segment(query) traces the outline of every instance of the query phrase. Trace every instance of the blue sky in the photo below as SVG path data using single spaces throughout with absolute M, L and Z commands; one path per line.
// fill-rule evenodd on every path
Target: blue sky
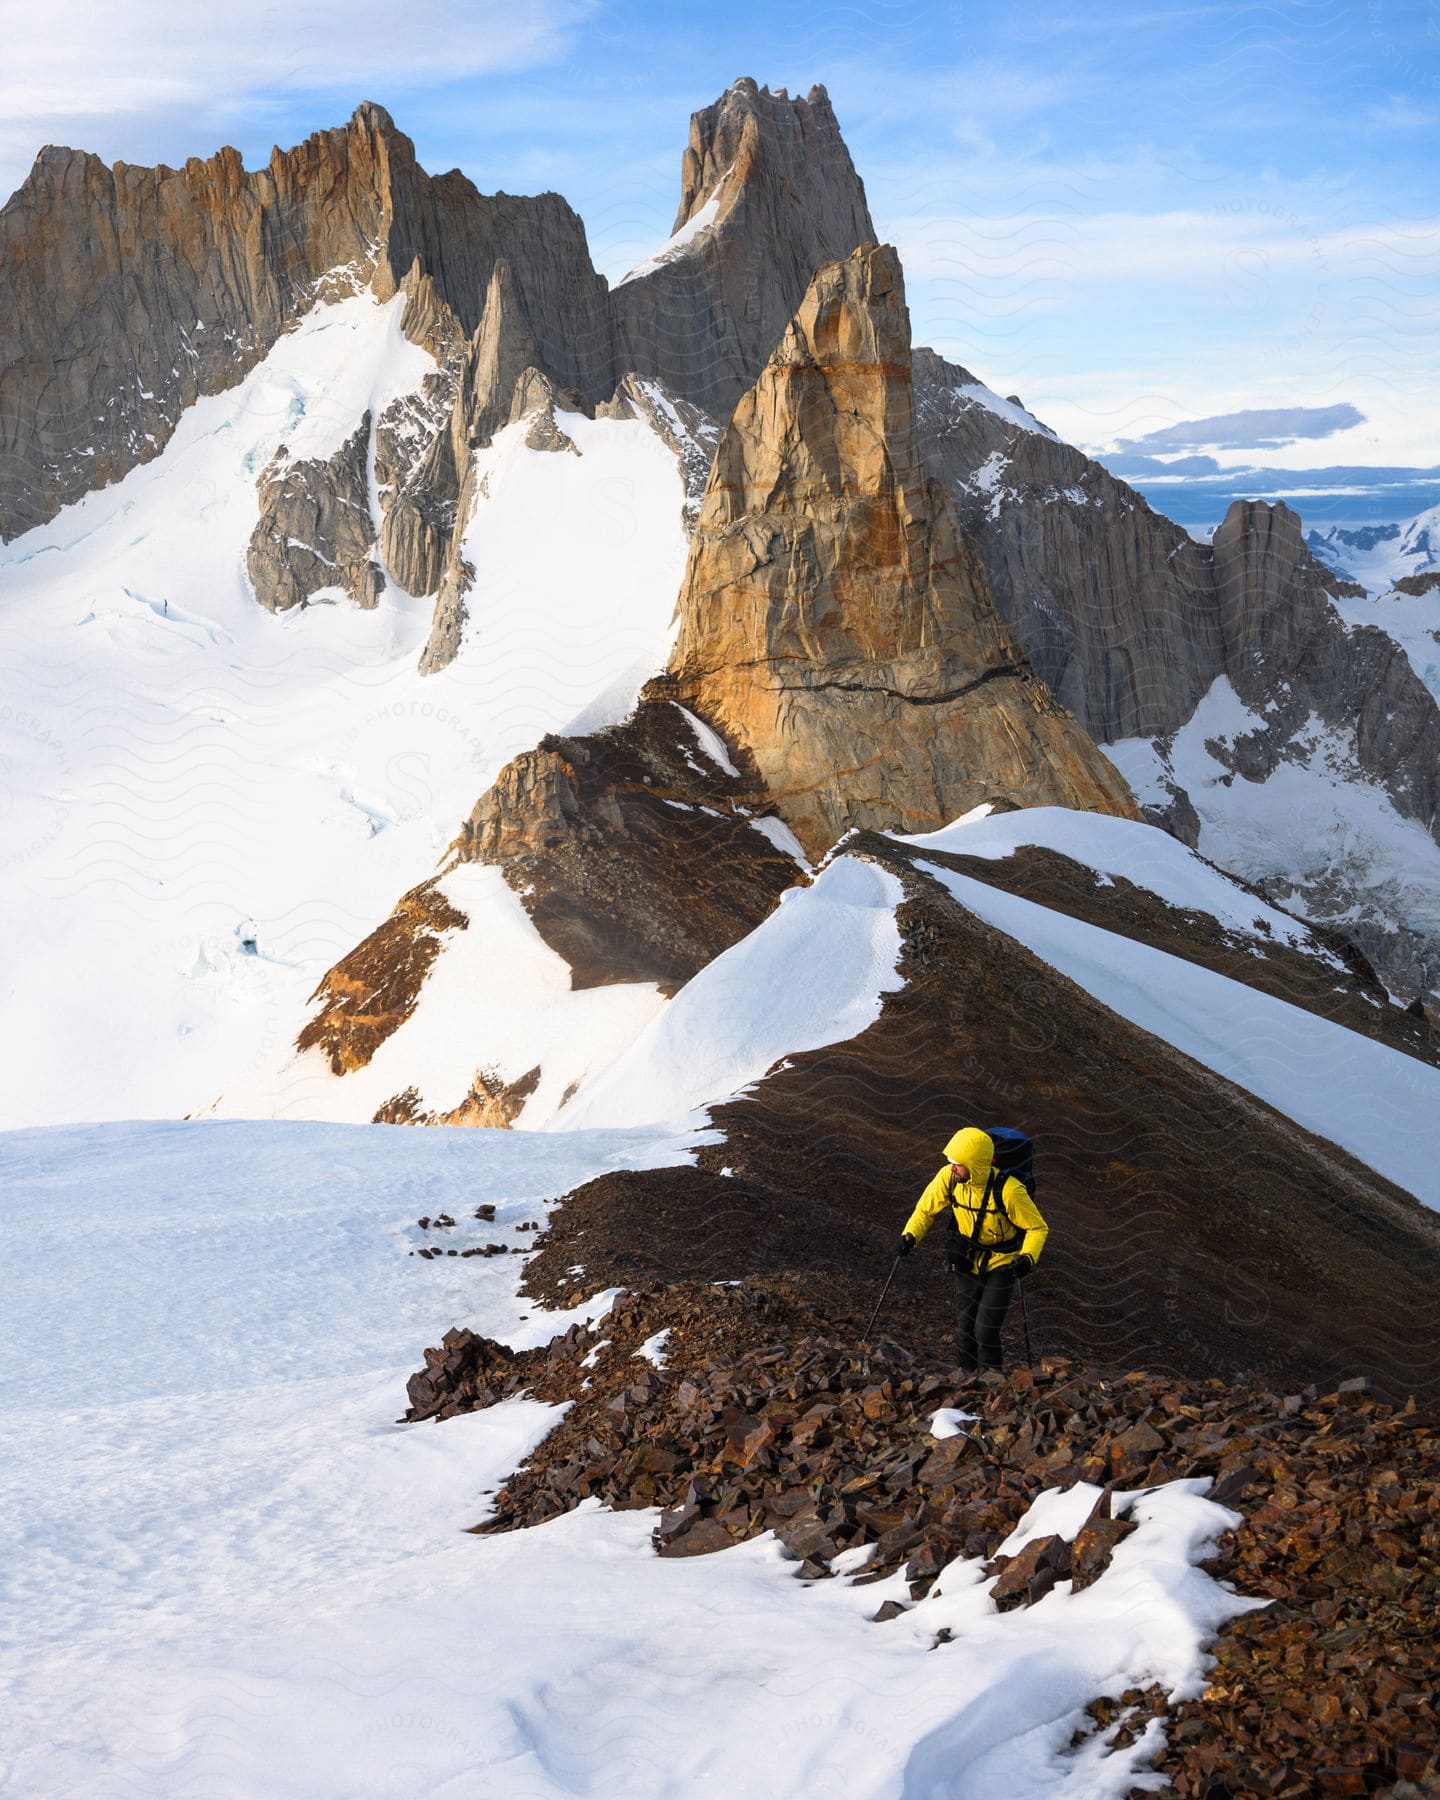
M 424 0 L 404 8 L 374 0 L 315 0 L 298 9 L 241 0 L 211 14 L 170 0 L 131 0 L 108 12 L 85 0 L 63 0 L 27 15 L 0 76 L 0 186 L 15 186 L 42 141 L 70 142 L 134 162 L 173 161 L 234 142 L 251 166 L 371 97 L 386 104 L 432 171 L 459 165 L 486 191 L 558 189 L 585 217 L 597 266 L 615 278 L 670 231 L 689 114 L 743 73 L 793 92 L 826 83 L 880 229 L 903 253 L 917 341 L 929 341 L 1087 447 L 1116 451 L 1198 419 L 1229 419 L 1207 453 L 1222 471 L 1264 462 L 1293 472 L 1374 464 L 1432 470 L 1440 461 L 1440 0 L 1284 0 L 1268 4 L 1061 4 L 871 0 L 829 8 L 780 0 L 712 8 L 582 0 Z M 1274 443 L 1272 414 L 1315 413 L 1315 432 L 1251 451 L 1233 415 L 1254 412 L 1255 443 Z

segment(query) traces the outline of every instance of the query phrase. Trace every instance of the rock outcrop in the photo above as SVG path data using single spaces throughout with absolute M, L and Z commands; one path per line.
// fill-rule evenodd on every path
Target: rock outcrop
M 338 587 L 364 608 L 374 608 L 384 587 L 384 578 L 372 554 L 376 544 L 376 528 L 370 514 L 368 473 L 371 415 L 366 413 L 358 430 L 327 460 L 290 460 L 283 446 L 259 477 L 260 516 L 249 543 L 246 568 L 257 600 L 272 613 L 307 603 L 320 590 Z
M 760 786 L 716 762 L 663 679 L 649 684 L 628 722 L 584 737 L 549 736 L 504 767 L 462 827 L 439 874 L 405 895 L 385 921 L 323 977 L 310 999 L 317 1009 L 298 1036 L 296 1049 L 320 1051 L 337 1077 L 364 1066 L 413 1012 L 446 934 L 478 927 L 446 901 L 438 883 L 458 863 L 485 863 L 499 867 L 546 943 L 570 965 L 573 988 L 648 981 L 671 992 L 759 923 L 801 873 Z M 509 1124 L 535 1086 L 506 1083 L 490 1072 L 489 1020 L 472 1019 L 477 1077 L 464 1105 L 438 1115 L 402 1092 L 381 1113 L 384 1122 Z
M 542 936 L 570 965 L 576 988 L 618 981 L 652 981 L 671 992 L 757 924 L 799 875 L 798 863 L 758 825 L 774 808 L 757 781 L 724 769 L 707 755 L 667 682 L 651 682 L 628 722 L 585 738 L 550 737 L 509 763 L 478 803 L 453 846 L 458 860 L 494 863 L 504 870 Z
M 795 101 L 744 79 L 694 119 L 682 177 L 682 221 L 708 206 L 705 192 L 729 171 L 713 225 L 612 293 L 592 265 L 581 220 L 557 194 L 484 196 L 457 170 L 431 177 L 383 108 L 366 102 L 343 127 L 319 132 L 251 172 L 231 147 L 179 169 L 108 166 L 87 152 L 47 147 L 0 214 L 0 283 L 8 294 L 7 347 L 0 369 L 0 537 L 7 540 L 162 451 L 184 407 L 235 384 L 316 301 L 370 288 L 382 299 L 404 292 L 406 335 L 434 350 L 446 374 L 450 444 L 435 421 L 394 495 L 402 510 L 384 545 L 397 580 L 411 592 L 433 592 L 440 579 L 435 539 L 461 499 L 465 444 L 483 440 L 510 416 L 515 377 L 534 366 L 590 409 L 609 399 L 627 372 L 660 379 L 675 395 L 721 418 L 760 369 L 818 265 L 873 235 L 865 200 L 823 88 Z
M 467 916 L 448 903 L 433 877 L 403 896 L 387 919 L 323 976 L 309 1000 L 318 1007 L 296 1040 L 299 1051 L 317 1050 L 327 1059 L 333 1075 L 340 1076 L 366 1065 L 379 1047 L 412 1015 L 426 979 L 449 933 L 468 928 Z
M 382 107 L 367 103 L 341 128 L 323 131 L 251 172 L 230 147 L 182 169 L 109 167 L 89 153 L 51 147 L 41 151 L 26 181 L 0 212 L 0 282 L 8 296 L 6 357 L 0 369 L 0 535 L 8 538 L 52 516 L 59 507 L 160 453 L 184 407 L 239 380 L 316 301 L 369 287 L 384 299 L 403 289 L 413 297 L 408 328 L 417 341 L 439 341 L 454 323 L 467 335 L 478 327 L 494 269 L 504 261 L 520 293 L 545 366 L 562 382 L 601 396 L 614 387 L 605 283 L 591 267 L 581 220 L 557 195 L 484 197 L 457 170 L 432 179 Z
M 851 826 L 932 829 L 986 798 L 1134 813 L 1127 786 L 1039 679 L 993 609 L 980 556 L 921 460 L 915 439 L 908 317 L 898 259 L 892 248 L 870 245 L 820 270 L 780 344 L 723 435 L 704 497 L 680 602 L 681 626 L 670 669 L 688 702 L 754 765 L 784 816 L 811 852 L 823 851 Z
M 442 582 L 455 532 L 460 486 L 456 446 L 449 426 L 458 386 L 458 357 L 452 357 L 436 372 L 427 376 L 420 390 L 393 401 L 378 421 L 375 448 L 375 477 L 383 518 L 380 541 L 385 567 L 403 591 L 418 596 L 434 593 Z
M 1171 740 L 1222 676 L 1253 720 L 1253 727 L 1213 751 L 1240 779 L 1263 782 L 1283 763 L 1310 759 L 1316 725 L 1328 732 L 1335 777 L 1381 791 L 1398 813 L 1440 839 L 1440 709 L 1395 640 L 1376 628 L 1347 624 L 1332 601 L 1363 592 L 1317 560 L 1303 540 L 1299 516 L 1282 503 L 1234 502 L 1209 544 L 1201 544 L 1011 399 L 1002 401 L 966 370 L 922 349 L 915 356 L 917 430 L 925 461 L 943 482 L 980 549 L 998 610 L 1046 680 L 1100 743 L 1152 738 L 1164 769 L 1165 799 L 1147 799 L 1145 815 L 1194 846 L 1202 829 L 1193 798 L 1169 767 Z M 1337 875 L 1324 859 L 1319 877 L 1276 878 L 1241 861 L 1235 872 L 1262 880 L 1271 897 L 1301 903 L 1314 918 L 1347 919 L 1352 935 L 1397 993 L 1421 994 L 1440 980 L 1440 948 L 1387 892 L 1367 890 L 1361 869 Z
M 1159 1681 L 1098 1697 L 1086 1704 L 1067 1750 L 1115 1757 L 1153 1739 L 1145 1782 L 1181 1797 L 1234 1793 L 1427 1796 L 1440 1780 L 1440 1639 L 1427 1627 L 1440 1597 L 1440 1436 L 1435 1409 L 1365 1376 L 1289 1384 L 1185 1375 L 1052 1354 L 970 1384 L 934 1344 L 910 1351 L 886 1337 L 869 1344 L 832 1310 L 799 1306 L 782 1277 L 731 1285 L 631 1284 L 604 1318 L 521 1353 L 459 1327 L 446 1332 L 407 1384 L 407 1420 L 446 1419 L 526 1394 L 564 1407 L 563 1420 L 504 1485 L 481 1532 L 504 1532 L 549 1520 L 584 1502 L 661 1509 L 651 1543 L 660 1557 L 710 1555 L 767 1532 L 799 1581 L 845 1576 L 856 1589 L 888 1580 L 894 1597 L 866 1606 L 872 1630 L 921 1631 L 930 1599 L 974 1582 L 1000 1612 L 1033 1606 L 1065 1582 L 1073 1593 L 1126 1574 L 1117 1550 L 1137 1527 L 1136 1495 L 1179 1477 L 1234 1514 L 1204 1560 L 1206 1574 L 1243 1597 L 1210 1646 L 1208 1683 L 1177 1704 Z M 1091 1483 L 1089 1515 L 1007 1550 L 1006 1542 L 1039 1495 Z M 489 1254 L 500 1246 L 418 1250 L 423 1257 Z M 943 1658 L 948 1631 L 936 1619 L 931 1649 Z M 942 1437 L 942 1407 L 965 1412 Z M 470 1236 L 447 1220 L 438 1236 Z M 648 1349 L 663 1334 L 663 1367 Z
M 682 191 L 671 243 L 617 286 L 610 297 L 617 369 L 658 377 L 666 387 L 721 420 L 727 418 L 785 331 L 817 268 L 875 238 L 864 189 L 851 161 L 826 91 L 817 84 L 802 98 L 763 88 L 748 78 L 736 82 L 716 103 L 694 114 L 682 166 Z
M 1292 641 L 1312 634 L 1317 620 L 1329 616 L 1328 596 L 1356 591 L 1313 557 L 1300 538 L 1298 518 L 1285 507 L 1236 502 L 1210 545 L 1199 543 L 1098 463 L 1062 440 L 1013 400 L 1001 402 L 968 371 L 923 348 L 915 353 L 917 431 L 925 460 L 951 493 L 961 520 L 980 546 L 998 610 L 1028 651 L 1038 672 L 1100 742 L 1167 733 L 1183 725 L 1219 674 L 1249 683 L 1262 659 L 1271 678 Z
M 719 433 L 711 419 L 726 417 L 782 333 L 817 265 L 874 235 L 863 193 L 823 88 L 794 101 L 745 79 L 693 119 L 683 169 L 679 230 L 712 213 L 714 218 L 612 291 L 604 336 L 609 361 L 593 348 L 558 358 L 532 324 L 527 293 L 503 258 L 494 264 L 478 322 L 459 362 L 447 449 L 432 451 L 420 488 L 430 512 L 458 521 L 441 567 L 435 622 L 420 665 L 428 673 L 444 667 L 458 651 L 473 572 L 464 564 L 459 539 L 474 504 L 473 455 L 498 429 L 535 408 L 531 377 L 545 376 L 571 407 L 649 418 L 675 450 L 689 494 L 703 484 L 709 466 L 697 467 L 696 446 L 711 446 Z M 557 433 L 540 422 L 540 447 L 561 447 Z M 589 343 L 595 331 L 587 313 L 577 322 Z

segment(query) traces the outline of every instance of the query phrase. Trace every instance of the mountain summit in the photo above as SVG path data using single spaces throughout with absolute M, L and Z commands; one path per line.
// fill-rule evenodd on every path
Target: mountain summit
M 1039 680 L 993 608 L 980 554 L 920 457 L 915 434 L 909 319 L 898 257 L 892 247 L 868 245 L 820 269 L 759 380 L 740 403 L 714 457 L 679 605 L 682 626 L 670 668 L 690 706 L 753 758 L 782 813 L 813 854 L 856 825 L 927 831 L 988 798 L 1134 814 L 1126 784 Z
M 7 351 L 0 365 L 0 541 L 47 520 L 61 507 L 163 450 L 186 406 L 236 384 L 317 301 L 369 287 L 380 298 L 407 293 L 406 336 L 453 361 L 492 308 L 497 268 L 505 268 L 510 339 L 523 338 L 529 363 L 589 407 L 609 399 L 624 373 L 658 376 L 672 392 L 723 417 L 755 376 L 819 264 L 874 236 L 864 195 L 823 88 L 795 101 L 744 78 L 694 118 L 683 161 L 681 210 L 686 236 L 611 292 L 591 262 L 582 221 L 558 194 L 485 196 L 458 170 L 431 177 L 384 107 L 366 101 L 343 126 L 320 131 L 251 172 L 232 147 L 174 169 L 106 165 L 90 152 L 48 147 L 0 213 L 0 285 L 8 294 Z M 509 416 L 510 392 L 490 407 L 490 422 Z

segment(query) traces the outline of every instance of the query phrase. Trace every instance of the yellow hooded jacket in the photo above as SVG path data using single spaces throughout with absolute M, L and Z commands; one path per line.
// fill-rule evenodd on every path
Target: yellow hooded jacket
M 962 1240 L 971 1237 L 983 1207 L 986 1186 L 994 1159 L 994 1142 L 988 1134 L 973 1127 L 957 1131 L 945 1146 L 946 1163 L 925 1189 L 904 1229 L 917 1243 L 948 1208 L 952 1208 Z M 1008 1176 L 999 1197 L 1010 1220 L 1026 1234 L 1018 1249 L 992 1253 L 986 1268 L 999 1269 L 1024 1254 L 1037 1261 L 1049 1229 L 1023 1184 L 1013 1176 Z M 979 1239 L 981 1245 L 1001 1243 L 1014 1235 L 996 1203 L 997 1195 L 992 1194 Z M 951 1163 L 967 1167 L 970 1179 L 963 1183 L 951 1175 Z

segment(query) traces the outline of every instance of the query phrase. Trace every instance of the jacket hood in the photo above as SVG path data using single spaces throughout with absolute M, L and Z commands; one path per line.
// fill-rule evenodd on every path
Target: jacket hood
M 965 1165 L 969 1169 L 971 1184 L 983 1184 L 988 1178 L 994 1159 L 994 1143 L 989 1134 L 977 1128 L 965 1128 L 956 1132 L 947 1143 L 944 1154 L 947 1162 Z

